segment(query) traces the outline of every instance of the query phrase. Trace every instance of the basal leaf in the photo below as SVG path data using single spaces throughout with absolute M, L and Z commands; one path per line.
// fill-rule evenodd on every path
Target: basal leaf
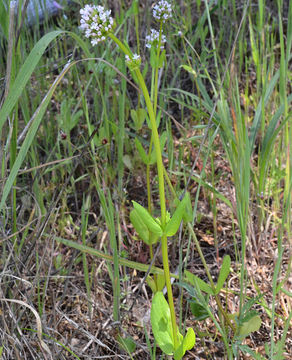
M 243 322 L 239 329 L 239 336 L 240 338 L 244 338 L 248 336 L 249 334 L 253 332 L 258 331 L 261 325 L 261 319 L 259 315 L 256 315 L 247 321 Z
M 172 328 L 170 311 L 169 306 L 162 292 L 157 292 L 154 296 L 152 301 L 151 312 L 151 319 L 152 331 L 156 341 L 160 348 L 165 354 L 169 355 L 173 354 L 174 350 L 174 344 L 172 332 Z
M 183 358 L 184 355 L 187 350 L 191 350 L 194 346 L 196 341 L 196 337 L 193 329 L 191 328 L 189 328 L 186 335 L 183 339 L 181 343 L 174 353 L 174 358 L 175 360 L 179 360 Z

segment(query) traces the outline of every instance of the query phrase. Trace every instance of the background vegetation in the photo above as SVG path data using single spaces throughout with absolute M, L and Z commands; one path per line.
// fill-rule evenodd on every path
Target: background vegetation
M 0 152 L 1 173 L 0 188 L 0 359 L 13 359 L 162 358 L 159 348 L 155 348 L 150 326 L 151 287 L 144 278 L 150 263 L 149 249 L 138 238 L 129 218 L 133 200 L 144 206 L 148 206 L 146 167 L 135 139 L 148 151 L 150 139 L 143 98 L 135 86 L 123 55 L 110 39 L 93 48 L 79 30 L 79 10 L 85 1 L 75 1 L 57 17 L 31 27 L 26 25 L 21 10 L 16 17 L 7 11 L 8 0 L 0 3 Z M 189 190 L 193 209 L 192 222 L 184 225 L 168 245 L 178 323 L 182 333 L 186 327 L 193 327 L 197 337 L 196 346 L 184 356 L 190 359 L 256 358 L 287 359 L 292 358 L 291 323 L 291 237 L 292 140 L 291 83 L 292 4 L 287 0 L 220 0 L 216 1 L 184 0 L 173 2 L 173 17 L 166 25 L 166 60 L 159 72 L 158 110 L 160 117 L 159 132 L 164 140 L 163 159 L 171 184 L 166 189 L 168 210 L 173 213 L 176 197 Z M 149 88 L 153 85 L 150 54 L 145 47 L 145 37 L 155 24 L 151 15 L 152 1 L 120 1 L 99 1 L 111 10 L 116 22 L 115 35 L 128 43 L 132 51 L 141 54 L 143 76 Z M 213 296 L 185 278 L 186 270 L 208 283 L 206 265 L 216 284 L 224 255 L 230 255 L 232 270 L 220 293 Z M 159 209 L 156 167 L 150 166 L 152 203 Z M 160 274 L 162 259 L 157 245 L 156 273 Z M 228 328 L 228 320 L 240 329 L 249 327 L 241 332 Z M 220 310 L 219 302 L 223 306 L 226 320 Z M 222 336 L 217 325 L 223 324 Z

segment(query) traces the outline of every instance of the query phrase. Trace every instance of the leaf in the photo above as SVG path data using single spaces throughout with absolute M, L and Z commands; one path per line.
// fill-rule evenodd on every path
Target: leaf
M 157 290 L 156 284 L 153 278 L 149 275 L 148 275 L 146 279 L 146 281 L 148 285 L 151 289 L 153 294 L 154 294 L 158 291 Z
M 63 31 L 54 31 L 47 34 L 40 39 L 36 44 L 28 56 L 21 68 L 14 82 L 2 107 L 0 111 L 0 134 L 3 125 L 19 98 L 29 79 L 31 75 L 50 42 L 54 40 L 57 36 L 63 33 Z
M 161 152 L 163 152 L 163 148 L 164 148 L 167 136 L 167 132 L 165 131 L 161 134 L 160 139 L 160 144 Z M 152 165 L 156 163 L 156 152 L 154 147 L 150 157 L 149 164 Z
M 175 210 L 175 211 L 172 217 L 168 223 L 167 223 L 165 228 L 165 232 L 167 236 L 173 236 L 177 231 L 180 225 L 182 219 L 185 212 L 186 204 L 187 206 L 188 201 L 190 201 L 190 196 L 188 192 L 187 192 L 184 197 Z
M 161 68 L 164 66 L 164 62 L 166 61 L 166 53 L 164 49 L 163 51 L 160 55 L 159 60 L 158 67 Z
M 193 211 L 190 196 L 188 192 L 187 192 L 185 196 L 187 196 L 186 201 L 184 214 L 183 212 L 183 221 L 187 223 L 192 221 L 193 219 Z
M 136 344 L 131 336 L 124 338 L 119 334 L 118 333 L 117 339 L 122 349 L 126 351 L 126 352 L 130 354 L 134 352 L 136 349 Z
M 258 331 L 261 325 L 261 319 L 259 315 L 257 315 L 246 321 L 240 326 L 239 331 L 239 336 L 240 338 L 244 338 L 248 336 L 251 333 L 255 331 Z
M 197 284 L 201 291 L 202 291 L 210 295 L 215 295 L 213 290 L 212 290 L 211 286 L 201 279 L 195 275 L 190 272 L 186 270 L 185 273 L 186 279 L 194 286 Z
M 191 67 L 187 65 L 181 65 L 180 68 L 182 68 L 191 74 L 195 77 L 197 76 L 196 71 Z
M 132 200 L 134 208 L 136 209 L 140 217 L 144 224 L 148 227 L 149 231 L 153 233 L 155 235 L 162 236 L 163 233 L 161 227 L 156 221 L 143 206 Z
M 174 348 L 174 344 L 172 332 L 172 327 L 170 311 L 169 306 L 162 292 L 157 292 L 154 296 L 152 301 L 151 312 L 151 319 L 152 331 L 156 341 L 161 349 L 165 354 L 169 355 L 173 354 Z
M 159 274 L 155 277 L 157 277 L 157 291 L 162 291 L 163 287 L 164 289 L 165 283 L 165 278 L 164 274 L 162 275 Z
M 136 131 L 140 130 L 141 129 L 146 116 L 146 110 L 142 108 L 140 108 L 136 110 L 135 109 L 131 109 L 131 117 L 134 123 Z
M 157 52 L 156 48 L 153 46 L 151 46 L 150 53 L 150 63 L 152 68 L 154 69 L 158 67 Z
M 225 255 L 223 261 L 220 271 L 216 287 L 216 294 L 218 294 L 221 290 L 230 272 L 230 270 L 231 260 L 229 255 Z
M 149 245 L 149 231 L 147 227 L 141 219 L 137 211 L 135 209 L 130 212 L 130 220 L 136 231 L 141 239 L 142 240 L 147 244 Z
M 145 151 L 141 143 L 136 136 L 135 140 L 135 144 L 138 151 L 143 162 L 147 165 L 149 162 L 148 156 Z
M 0 205 L 0 212 L 3 208 L 6 200 L 13 185 L 15 179 L 19 170 L 34 139 L 44 114 L 56 88 L 64 76 L 72 66 L 76 64 L 76 61 L 65 66 L 62 71 L 59 75 L 55 80 L 39 106 L 36 110 L 31 120 L 31 123 L 26 136 L 22 144 L 12 168 L 7 180 L 5 184 L 3 189 L 2 194 Z M 2 120 L 0 114 L 0 122 Z M 2 114 L 3 107 L 0 113 Z M 8 95 L 7 101 L 9 97 Z
M 183 339 L 179 347 L 175 350 L 174 355 L 174 359 L 176 360 L 181 360 L 187 350 L 191 350 L 194 346 L 196 341 L 196 337 L 193 329 L 191 328 L 189 328 L 186 335 Z
M 197 301 L 197 299 L 193 298 L 190 302 L 190 307 L 191 311 L 195 318 L 194 320 L 199 321 L 205 320 L 206 319 L 210 316 L 208 312 L 204 306 Z

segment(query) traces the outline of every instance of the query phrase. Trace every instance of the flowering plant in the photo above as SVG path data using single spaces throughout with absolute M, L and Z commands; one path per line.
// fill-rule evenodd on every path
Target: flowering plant
M 130 218 L 135 229 L 143 241 L 150 245 L 150 253 L 152 258 L 152 245 L 160 239 L 161 243 L 164 273 L 163 287 L 166 283 L 168 298 L 168 303 L 156 283 L 151 311 L 151 321 L 153 334 L 162 351 L 168 355 L 174 355 L 174 359 L 178 360 L 182 358 L 185 352 L 193 347 L 195 343 L 195 335 L 193 329 L 189 329 L 184 338 L 177 329 L 168 258 L 168 237 L 175 235 L 183 218 L 185 218 L 187 211 L 191 206 L 188 192 L 179 203 L 172 217 L 166 210 L 166 204 L 164 184 L 165 180 L 164 167 L 162 159 L 161 141 L 159 137 L 156 117 L 158 90 L 158 69 L 163 66 L 165 55 L 163 50 L 166 39 L 162 28 L 164 23 L 171 15 L 171 4 L 164 0 L 158 2 L 153 9 L 153 15 L 160 23 L 160 30 L 151 29 L 151 33 L 146 38 L 146 47 L 151 48 L 151 57 L 156 50 L 155 61 L 150 61 L 153 69 L 151 97 L 139 68 L 141 63 L 140 55 L 132 53 L 127 46 L 114 35 L 112 31 L 114 21 L 110 15 L 110 11 L 101 6 L 87 5 L 80 11 L 81 17 L 81 29 L 85 30 L 85 36 L 91 39 L 91 44 L 95 45 L 109 36 L 119 47 L 124 52 L 127 65 L 134 75 L 134 79 L 138 84 L 143 94 L 148 112 L 149 124 L 151 131 L 150 154 L 153 143 L 155 151 L 153 157 L 157 167 L 161 216 L 157 219 L 152 216 L 150 202 L 147 210 L 138 203 L 133 202 L 134 209 L 131 211 Z M 138 150 L 142 152 L 142 146 L 137 140 Z M 158 324 L 162 323 L 166 324 L 163 328 Z M 151 160 L 146 165 L 150 166 Z M 152 157 L 151 153 L 148 158 Z

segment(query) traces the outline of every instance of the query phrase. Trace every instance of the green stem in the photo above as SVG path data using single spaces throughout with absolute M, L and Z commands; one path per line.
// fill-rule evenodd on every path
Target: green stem
M 166 205 L 164 183 L 164 168 L 163 164 L 158 131 L 156 123 L 155 114 L 148 90 L 143 77 L 138 67 L 137 69 L 134 70 L 145 100 L 151 125 L 153 141 L 156 153 L 157 159 L 157 166 L 158 178 L 159 192 L 161 211 L 161 224 L 163 230 L 166 224 Z M 176 319 L 175 314 L 173 297 L 170 277 L 168 257 L 167 236 L 163 235 L 161 240 L 162 246 L 162 251 L 164 272 L 166 284 L 168 295 L 168 301 L 170 309 L 172 326 L 174 345 L 175 350 L 178 346 L 177 331 Z M 110 33 L 109 36 L 120 48 L 126 55 L 131 56 L 130 52 L 127 48 L 120 40 L 116 38 L 114 34 Z

